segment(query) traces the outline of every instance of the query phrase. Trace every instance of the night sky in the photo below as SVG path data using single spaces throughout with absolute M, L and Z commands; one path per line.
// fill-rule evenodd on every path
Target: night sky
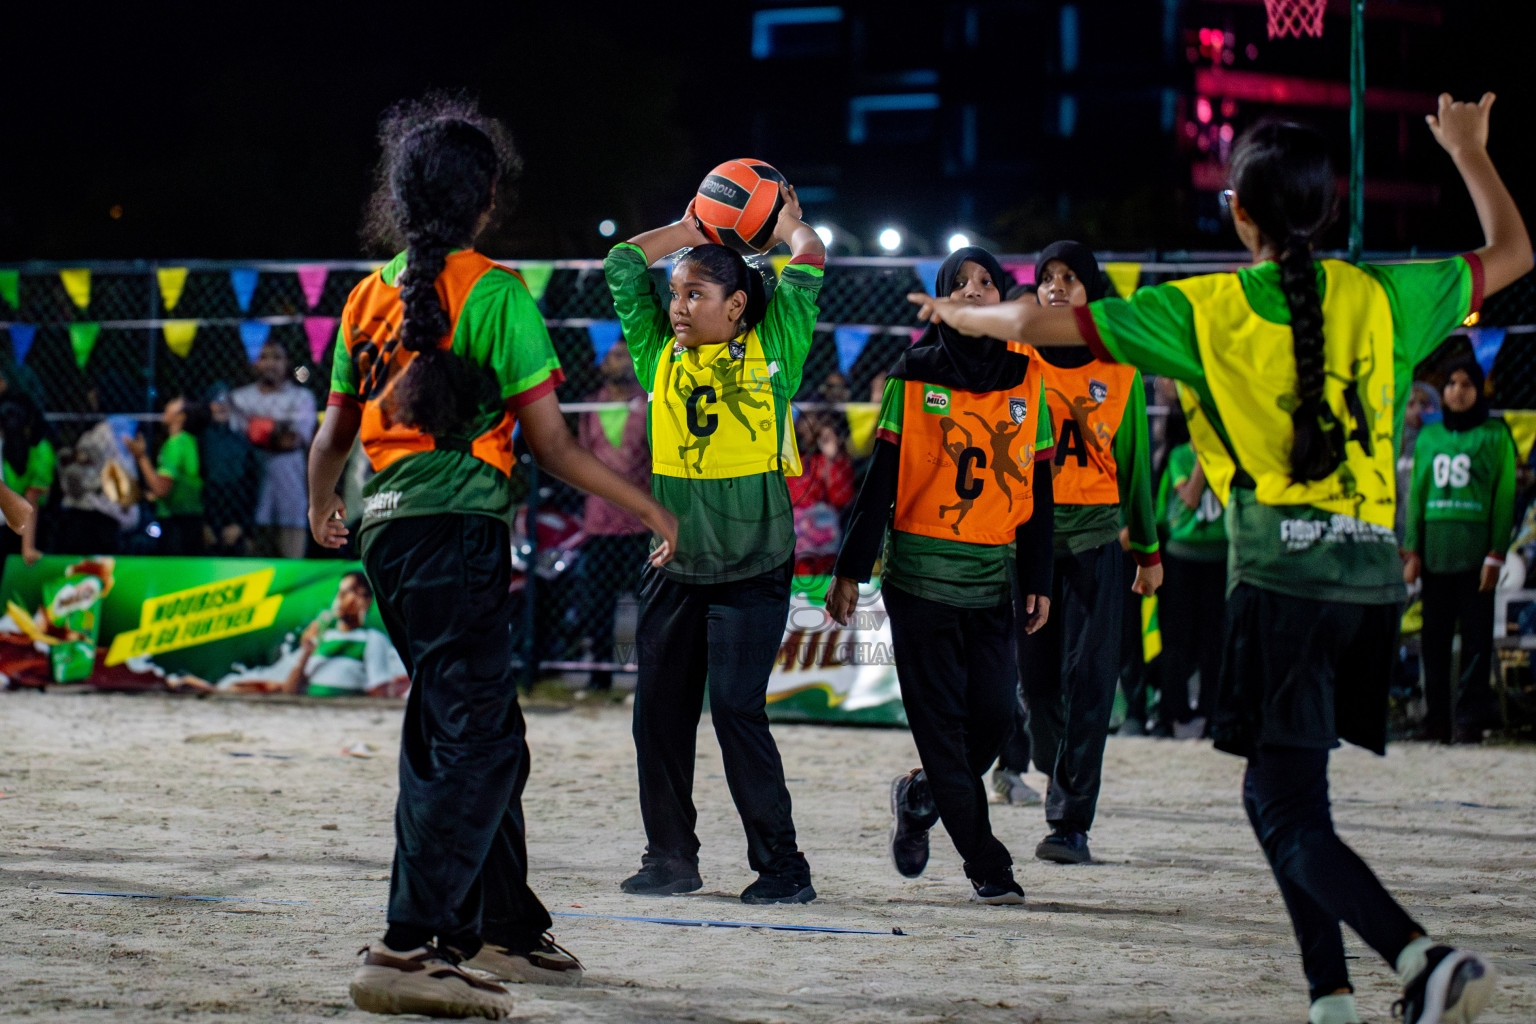
M 98 6 L 36 3 L 8 12 L 0 71 L 0 260 L 110 258 L 342 258 L 361 254 L 357 230 L 376 155 L 372 131 L 383 107 L 432 87 L 467 87 L 510 126 L 526 164 L 517 211 L 486 249 L 498 256 L 596 256 L 610 243 L 597 234 L 597 221 L 612 216 L 624 235 L 678 215 L 703 171 L 723 158 L 748 154 L 748 111 L 758 90 L 784 88 L 745 57 L 750 6 L 504 2 L 493 4 L 227 4 Z M 1504 20 L 1510 10 L 1534 5 L 1471 0 L 1446 7 L 1444 72 L 1451 88 L 1501 90 L 1494 120 L 1494 156 L 1529 213 L 1536 198 L 1536 144 L 1530 26 Z M 813 82 L 793 83 L 807 92 L 807 116 L 842 117 L 838 109 L 816 109 Z M 916 33 L 937 4 L 912 8 Z M 1448 196 L 1458 189 L 1448 159 L 1444 166 Z M 1112 145 L 1113 140 L 1084 135 L 1082 145 Z

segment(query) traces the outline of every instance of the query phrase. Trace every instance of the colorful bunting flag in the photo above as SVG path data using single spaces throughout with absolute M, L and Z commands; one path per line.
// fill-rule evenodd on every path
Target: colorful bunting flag
M 259 272 L 251 268 L 237 268 L 230 271 L 231 284 L 234 291 L 239 309 L 243 313 L 249 312 L 254 292 L 258 282 Z
M 518 264 L 517 269 L 535 301 L 541 300 L 546 290 L 554 269 L 553 263 L 546 261 L 526 261 Z
M 1494 363 L 1505 339 L 1506 331 L 1503 327 L 1471 327 L 1467 333 L 1472 345 L 1475 359 L 1486 375 L 1490 374 Z
M 914 271 L 919 281 L 921 289 L 931 292 L 942 264 L 943 260 L 918 260 L 914 266 Z
M 33 343 L 38 325 L 14 322 L 9 325 L 9 330 L 14 358 L 17 363 L 23 362 Z
M 99 337 L 101 326 L 99 322 L 75 322 L 68 325 L 71 344 L 77 367 L 83 372 Z
M 173 311 L 183 292 L 188 273 L 188 268 L 182 267 L 157 268 L 157 275 L 159 287 L 164 307 L 167 312 Z
M 1015 284 L 1024 285 L 1035 285 L 1035 268 L 1033 263 L 1010 262 L 1002 264 L 1004 270 L 1008 272 L 1015 280 Z
M 1534 443 L 1536 443 L 1536 412 L 1528 411 L 1506 411 L 1503 417 L 1513 436 L 1521 462 L 1528 460 Z
M 240 324 L 239 333 L 249 361 L 253 364 L 258 357 L 262 348 L 268 340 L 271 332 L 271 325 L 260 321 L 245 321 Z
M 322 265 L 304 265 L 296 268 L 296 273 L 305 297 L 308 308 L 313 309 L 318 303 L 322 295 L 328 275 L 328 268 Z
M 849 444 L 850 454 L 860 458 L 868 456 L 872 451 L 876 426 L 880 407 L 879 403 L 868 403 L 861 402 L 846 404 L 844 411 L 849 428 Z
M 1109 262 L 1104 265 L 1104 269 L 1111 283 L 1121 298 L 1129 299 L 1137 287 L 1141 270 L 1141 264 L 1134 262 Z
M 594 320 L 589 323 L 588 332 L 592 342 L 596 362 L 600 363 L 612 348 L 622 340 L 622 330 L 620 322 L 616 320 Z
M 331 342 L 336 338 L 338 318 L 321 316 L 309 316 L 303 321 L 313 361 L 318 364 L 322 362 L 325 353 Z
M 189 355 L 198 327 L 199 322 L 195 320 L 174 320 L 164 322 L 162 327 L 167 345 L 174 354 L 183 359 Z
M 91 289 L 91 272 L 88 267 L 60 270 L 60 278 L 69 296 L 76 306 L 83 310 L 89 305 Z
M 770 262 L 772 266 L 776 277 L 781 277 L 785 267 L 793 257 L 792 255 L 777 254 L 770 257 Z
M 846 376 L 850 375 L 854 364 L 862 353 L 871 334 L 871 328 L 852 325 L 835 327 L 834 333 L 838 362 L 841 372 Z
M 922 338 L 928 327 L 926 326 L 915 327 L 910 330 L 909 344 L 916 344 Z
M 0 270 L 0 298 L 4 299 L 6 303 L 14 309 L 19 309 L 19 271 L 13 270 Z

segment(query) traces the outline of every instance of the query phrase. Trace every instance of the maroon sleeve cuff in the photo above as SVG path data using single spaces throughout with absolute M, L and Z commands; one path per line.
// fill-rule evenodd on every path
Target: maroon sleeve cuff
M 1485 562 L 1500 565 L 1504 565 L 1506 557 L 1504 553 L 1498 552 L 1490 552 L 1485 558 Z
M 1036 462 L 1048 461 L 1054 457 L 1055 445 L 1036 450 L 1034 460 Z
M 789 261 L 787 265 L 792 265 L 801 264 L 813 266 L 824 270 L 825 266 L 825 257 L 813 254 L 801 254 L 792 257 Z
M 338 407 L 343 406 L 360 407 L 362 403 L 358 397 L 338 392 L 333 390 L 329 392 L 326 404 L 327 407 Z
M 1144 568 L 1159 565 L 1161 561 L 1160 551 L 1144 552 L 1133 551 L 1131 553 L 1133 558 L 1137 565 Z
M 565 376 L 562 369 L 556 367 L 543 382 L 518 394 L 508 397 L 505 401 L 506 407 L 514 412 L 553 392 L 558 385 L 564 382 Z
M 875 433 L 876 439 L 883 440 L 895 445 L 899 446 L 901 435 L 897 433 L 884 428 L 878 428 Z
M 1096 323 L 1088 306 L 1071 307 L 1073 314 L 1076 319 L 1079 331 L 1090 350 L 1096 358 L 1108 362 L 1119 362 L 1108 351 L 1103 342 Z
M 1485 273 L 1483 263 L 1480 256 L 1474 252 L 1466 252 L 1462 256 L 1469 266 L 1472 279 L 1472 292 L 1467 315 L 1479 312 L 1483 301 L 1485 290 Z

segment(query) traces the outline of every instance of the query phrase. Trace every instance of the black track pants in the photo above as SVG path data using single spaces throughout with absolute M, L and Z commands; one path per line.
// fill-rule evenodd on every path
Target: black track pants
M 527 886 L 527 859 L 521 797 L 529 772 L 529 754 L 515 680 L 511 626 L 509 533 L 506 523 L 478 514 L 404 518 L 383 527 L 367 548 L 365 564 L 381 616 L 412 680 L 402 732 L 394 862 L 388 916 L 391 927 L 432 935 L 464 952 L 478 948 L 476 937 L 517 950 L 531 949 L 552 923 L 547 911 Z
M 1428 729 L 1435 734 L 1448 732 L 1454 719 L 1454 724 L 1478 730 L 1498 724 L 1498 704 L 1489 683 L 1493 650 L 1494 594 L 1478 592 L 1480 569 L 1454 573 L 1424 573 L 1422 647 Z M 1459 623 L 1462 640 L 1459 683 L 1453 699 L 1451 673 L 1453 641 Z

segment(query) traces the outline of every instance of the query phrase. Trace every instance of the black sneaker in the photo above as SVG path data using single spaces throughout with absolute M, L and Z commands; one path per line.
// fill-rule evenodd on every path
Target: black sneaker
M 1393 1004 L 1393 1014 L 1407 1024 L 1470 1024 L 1488 1003 L 1497 975 L 1484 958 L 1477 953 L 1445 946 L 1434 946 L 1426 952 L 1426 967 L 1405 986 L 1403 997 Z
M 780 904 L 801 904 L 810 902 L 816 898 L 816 893 L 809 879 L 760 874 L 757 880 L 746 888 L 739 897 L 743 903 L 755 905 Z
M 938 819 L 925 774 L 918 768 L 893 780 L 891 788 L 891 808 L 894 819 L 889 844 L 890 855 L 895 868 L 903 877 L 914 878 L 924 873 L 929 857 L 929 831 Z
M 982 882 L 972 879 L 973 891 L 970 898 L 973 902 L 991 905 L 1021 905 L 1025 903 L 1024 889 L 1014 879 L 1010 869 L 1008 873 Z
M 663 895 L 689 893 L 702 889 L 702 880 L 698 872 L 697 865 L 686 861 L 648 857 L 643 857 L 640 871 L 621 882 L 621 889 L 624 893 L 647 895 Z
M 1091 862 L 1086 832 L 1057 828 L 1038 844 L 1035 853 L 1037 859 L 1051 862 L 1067 864 L 1081 864 Z

